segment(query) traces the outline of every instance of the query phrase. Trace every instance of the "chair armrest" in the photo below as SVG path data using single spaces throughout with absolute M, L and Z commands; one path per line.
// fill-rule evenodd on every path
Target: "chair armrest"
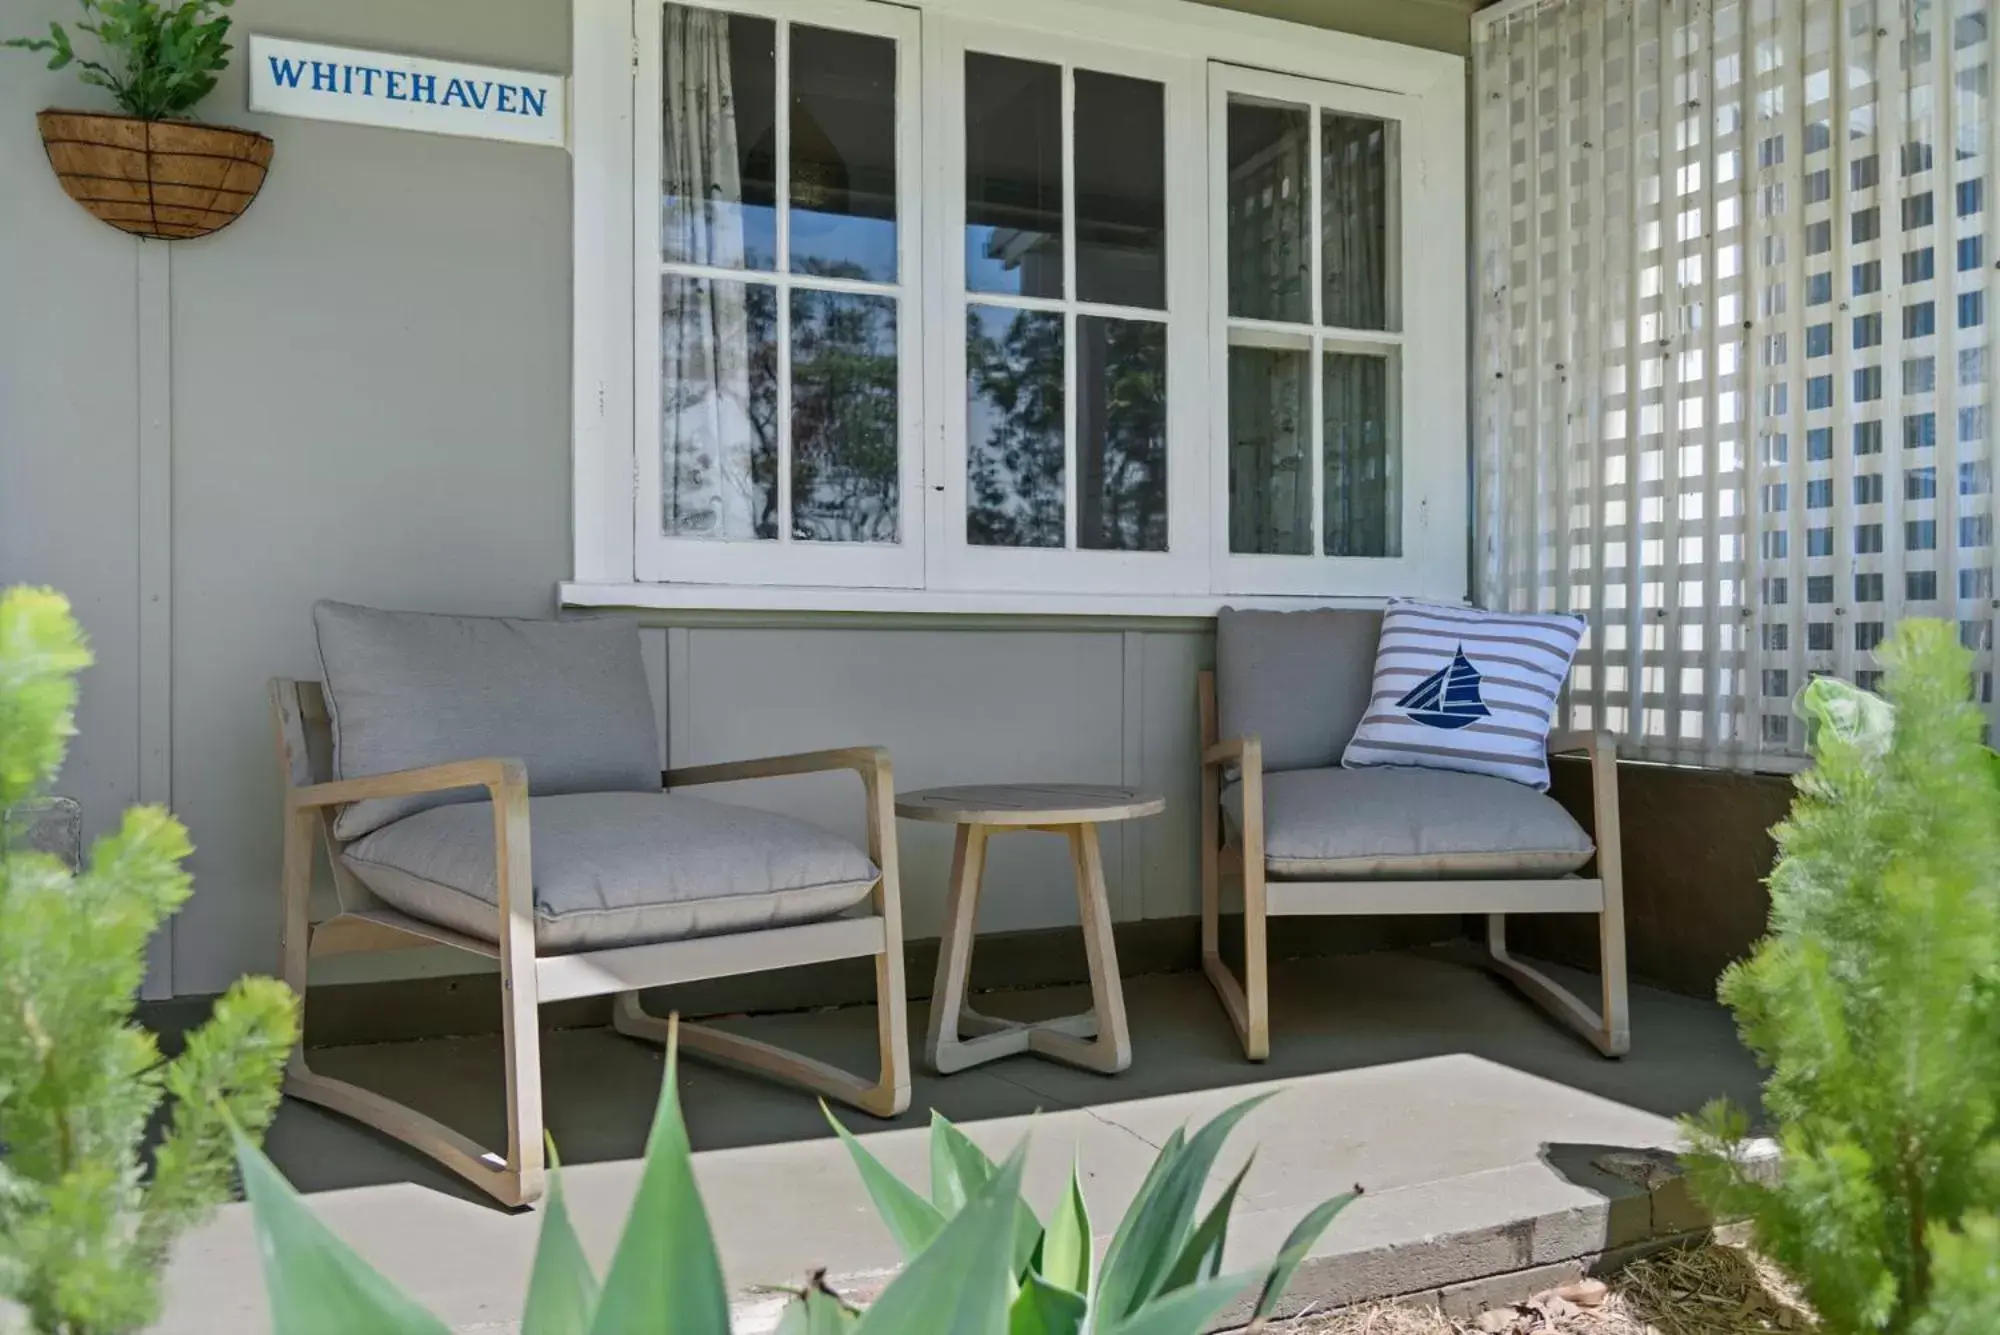
M 289 797 L 294 808 L 317 808 L 361 801 L 483 786 L 498 795 L 502 789 L 514 788 L 525 792 L 527 782 L 524 762 L 515 759 L 483 758 L 335 781 L 293 789 Z
M 1233 764 L 1239 764 L 1247 769 L 1255 768 L 1261 771 L 1261 739 L 1256 737 L 1240 737 L 1215 742 L 1205 749 L 1202 758 L 1204 768 Z
M 1584 753 L 1595 760 L 1601 757 L 1616 759 L 1616 739 L 1610 732 L 1556 731 L 1550 734 L 1547 743 L 1547 753 L 1552 756 L 1562 754 Z
M 890 763 L 887 747 L 874 746 L 833 749 L 789 755 L 668 770 L 663 773 L 663 782 L 668 789 L 742 780 L 851 770 L 869 779 L 888 772 Z

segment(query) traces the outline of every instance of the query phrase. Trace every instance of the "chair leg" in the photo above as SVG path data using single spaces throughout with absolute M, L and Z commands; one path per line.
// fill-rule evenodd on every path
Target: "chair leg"
M 871 900 L 883 924 L 884 950 L 873 957 L 877 984 L 877 1038 L 880 1057 L 879 1077 L 871 1082 L 816 1059 L 710 1026 L 680 1023 L 679 1042 L 683 1051 L 802 1087 L 884 1119 L 906 1112 L 912 1098 L 900 899 L 899 847 L 895 835 L 893 774 L 885 757 L 860 772 L 865 789 L 869 855 L 881 872 Z M 613 1029 L 635 1039 L 665 1045 L 671 1033 L 670 1023 L 645 1011 L 637 991 L 618 993 L 613 1004 Z
M 1622 941 L 1615 980 L 1610 953 L 1606 953 L 1604 981 L 1606 1011 L 1601 1015 L 1544 972 L 1511 955 L 1506 944 L 1506 914 L 1488 914 L 1488 967 L 1514 985 L 1532 1002 L 1591 1043 L 1606 1057 L 1619 1057 L 1629 1051 L 1629 1027 L 1623 1019 L 1626 987 L 1622 963 Z M 1601 924 L 1611 915 L 1600 915 Z
M 282 1092 L 357 1120 L 425 1154 L 507 1207 L 532 1205 L 545 1192 L 544 1147 L 532 930 L 517 937 L 502 955 L 503 1026 L 506 1045 L 508 1147 L 504 1158 L 450 1127 L 376 1092 L 311 1071 L 301 1041 L 288 1061 Z M 298 998 L 303 1036 L 311 949 L 309 906 L 318 815 L 294 809 L 286 815 L 281 890 L 281 956 L 285 980 Z
M 533 1121 L 522 1116 L 524 1103 L 516 1098 L 517 1081 L 539 1073 L 538 1033 L 531 1028 L 508 1053 L 510 1108 L 509 1140 L 523 1147 L 519 1158 L 501 1156 L 444 1124 L 394 1100 L 360 1086 L 312 1071 L 302 1052 L 294 1053 L 283 1080 L 283 1093 L 363 1123 L 424 1154 L 509 1208 L 533 1205 L 545 1190 L 539 1090 L 529 1109 Z M 298 990 L 302 1017 L 307 997 L 302 985 Z M 532 1162 L 525 1151 L 532 1145 Z
M 1269 1054 L 1267 951 L 1267 921 L 1262 868 L 1244 865 L 1244 970 L 1241 982 L 1222 959 L 1218 944 L 1221 882 L 1219 859 L 1212 857 L 1203 860 L 1203 969 L 1219 997 L 1249 1061 L 1264 1061 Z
M 781 1047 L 707 1025 L 682 1022 L 678 1026 L 680 1050 L 728 1066 L 798 1086 L 882 1118 L 894 1117 L 907 1109 L 910 1095 L 906 1071 L 891 1069 L 891 1054 L 885 1051 L 882 1077 L 873 1083 L 830 1064 Z M 638 991 L 618 993 L 613 1004 L 613 1027 L 619 1034 L 664 1047 L 671 1033 L 671 1022 L 643 1009 Z M 877 956 L 878 984 L 888 966 Z

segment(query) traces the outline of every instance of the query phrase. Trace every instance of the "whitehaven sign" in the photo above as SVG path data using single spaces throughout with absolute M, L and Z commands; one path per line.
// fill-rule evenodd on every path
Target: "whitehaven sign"
M 348 123 L 561 147 L 567 145 L 567 81 L 560 75 L 518 71 L 253 35 L 249 39 L 249 106 L 252 111 Z

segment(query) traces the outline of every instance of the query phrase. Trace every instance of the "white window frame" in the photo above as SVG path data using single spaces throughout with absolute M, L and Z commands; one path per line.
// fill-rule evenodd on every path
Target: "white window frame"
M 927 21 L 926 41 L 931 54 L 926 103 L 927 145 L 941 202 L 935 274 L 933 397 L 942 418 L 930 495 L 944 502 L 932 507 L 930 588 L 1034 593 L 1054 590 L 1164 594 L 1204 584 L 1208 518 L 1202 441 L 1206 296 L 1202 262 L 1207 223 L 1201 203 L 1205 174 L 1199 161 L 1174 156 L 1173 144 L 1200 142 L 1201 87 L 1195 62 L 995 24 L 938 18 Z M 1078 547 L 1077 314 L 1143 319 L 1129 308 L 1080 301 L 1076 289 L 1073 75 L 1079 69 L 1159 82 L 1164 97 L 1167 308 L 1157 318 L 1167 331 L 1167 440 L 1168 548 L 1163 552 L 1089 550 Z M 1067 499 L 1065 548 L 1014 548 L 972 545 L 967 539 L 968 464 L 967 351 L 961 332 L 968 305 L 1064 313 L 1066 321 Z M 968 51 L 1059 66 L 1063 70 L 1065 295 L 1061 300 L 967 291 L 964 248 L 966 153 L 963 69 Z
M 1464 462 L 1423 444 L 1463 431 L 1463 413 L 1447 421 L 1410 345 L 1410 328 L 1429 323 L 1409 314 L 1435 306 L 1436 265 L 1407 262 L 1427 254 L 1420 171 L 1404 171 L 1405 142 L 1421 111 L 1408 96 L 1214 62 L 1209 65 L 1209 259 L 1212 313 L 1210 424 L 1212 493 L 1218 500 L 1214 542 L 1214 587 L 1225 593 L 1314 595 L 1332 585 L 1347 593 L 1390 596 L 1413 589 L 1444 588 L 1453 572 L 1439 564 L 1438 498 L 1462 493 Z M 1229 315 L 1227 256 L 1227 113 L 1231 95 L 1308 108 L 1312 171 L 1307 217 L 1316 224 L 1321 215 L 1323 112 L 1378 119 L 1397 127 L 1388 163 L 1393 223 L 1388 240 L 1391 288 L 1386 331 L 1339 329 L 1321 321 L 1323 245 L 1316 230 L 1310 247 L 1309 319 L 1295 323 L 1242 318 Z M 1309 556 L 1233 552 L 1228 531 L 1229 449 L 1228 356 L 1231 343 L 1302 349 L 1310 355 L 1313 543 Z M 1390 404 L 1401 484 L 1401 555 L 1394 557 L 1336 557 L 1324 555 L 1323 358 L 1344 351 L 1387 355 L 1392 371 Z M 1462 498 L 1441 520 L 1456 527 L 1463 524 Z
M 915 12 L 866 0 L 674 0 L 690 7 L 768 18 L 776 24 L 776 69 L 780 103 L 775 121 L 777 259 L 774 273 L 662 261 L 660 212 L 662 63 L 642 58 L 635 65 L 634 180 L 650 186 L 634 193 L 634 376 L 642 406 L 649 401 L 643 387 L 658 384 L 661 349 L 660 278 L 647 286 L 647 275 L 680 276 L 769 287 L 777 292 L 777 340 L 782 346 L 790 339 L 790 296 L 795 289 L 898 297 L 898 541 L 892 544 L 795 540 L 792 533 L 791 379 L 782 353 L 779 381 L 778 534 L 774 540 L 671 537 L 660 532 L 662 421 L 654 390 L 651 410 L 634 413 L 634 572 L 641 582 L 922 587 L 925 536 L 922 456 L 925 377 L 921 370 L 927 290 L 923 282 L 921 202 L 926 189 L 922 176 L 918 111 L 920 24 Z M 783 104 L 790 91 L 790 26 L 794 21 L 892 39 L 896 42 L 897 281 L 889 283 L 819 278 L 788 272 L 790 207 L 789 117 Z M 663 5 L 636 4 L 637 51 L 658 53 L 663 49 Z
M 645 453 L 657 475 L 657 365 L 657 299 L 641 253 L 647 228 L 657 241 L 657 187 L 635 167 L 656 160 L 660 23 L 658 0 L 573 0 L 575 209 L 573 489 L 574 578 L 558 588 L 564 605 L 697 609 L 1205 616 L 1222 606 L 1291 606 L 1378 602 L 1390 594 L 1461 600 L 1468 590 L 1465 62 L 1462 58 L 1177 0 L 1009 0 L 1001 25 L 987 0 L 919 0 L 898 10 L 918 26 L 922 76 L 914 101 L 899 88 L 899 128 L 922 108 L 920 170 L 899 172 L 899 195 L 922 183 L 899 220 L 905 290 L 898 331 L 923 330 L 921 357 L 902 359 L 905 446 L 899 567 L 859 570 L 884 549 L 836 553 L 848 544 L 673 541 L 672 564 L 641 562 Z M 964 392 L 961 339 L 936 336 L 963 327 L 962 243 L 950 220 L 963 214 L 963 135 L 962 80 L 940 82 L 936 67 L 953 45 L 1147 78 L 1169 76 L 1169 552 L 973 549 L 964 543 Z M 1216 200 L 1197 206 L 1215 178 L 1209 151 L 1215 61 L 1339 86 L 1348 107 L 1394 106 L 1400 112 L 1405 264 L 1401 285 L 1407 353 L 1403 362 L 1404 557 L 1400 558 L 1234 558 L 1227 553 L 1226 424 L 1225 333 L 1214 302 Z M 691 0 L 707 7 L 872 31 L 846 14 L 889 7 L 868 0 Z M 742 559 L 755 547 L 790 548 L 811 563 Z M 1266 578 L 1256 567 L 1270 560 L 1302 566 L 1293 578 Z

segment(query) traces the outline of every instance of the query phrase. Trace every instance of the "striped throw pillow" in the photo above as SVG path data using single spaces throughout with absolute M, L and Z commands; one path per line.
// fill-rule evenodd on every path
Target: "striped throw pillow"
M 1550 784 L 1545 752 L 1557 699 L 1584 630 L 1583 619 L 1570 614 L 1517 614 L 1395 600 L 1385 612 L 1376 660 L 1370 704 L 1342 759 L 1344 767 L 1407 766 L 1461 771 L 1503 777 L 1545 791 Z

